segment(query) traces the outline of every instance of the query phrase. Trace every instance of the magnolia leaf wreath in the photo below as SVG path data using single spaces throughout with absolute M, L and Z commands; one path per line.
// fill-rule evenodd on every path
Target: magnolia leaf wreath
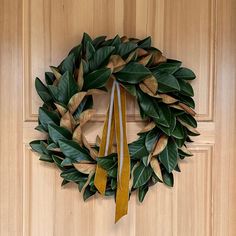
M 45 72 L 46 86 L 40 79 L 36 78 L 35 85 L 38 94 L 44 103 L 39 109 L 39 113 L 37 130 L 46 134 L 45 140 L 35 140 L 30 143 L 31 148 L 40 154 L 40 160 L 54 163 L 61 171 L 62 185 L 72 182 L 76 183 L 80 191 L 82 191 L 84 200 L 98 192 L 106 196 L 115 195 L 116 204 L 115 223 L 127 213 L 129 196 L 137 189 L 139 201 L 142 202 L 150 186 L 160 182 L 170 186 L 174 185 L 173 171 L 180 171 L 178 164 L 179 160 L 192 155 L 186 146 L 186 142 L 192 142 L 190 136 L 200 135 L 196 129 L 197 125 L 194 109 L 195 104 L 192 98 L 194 93 L 189 81 L 195 79 L 195 75 L 191 70 L 181 66 L 181 62 L 173 59 L 168 59 L 162 55 L 161 51 L 151 46 L 151 36 L 141 40 L 135 38 L 117 37 L 108 40 L 103 36 L 92 39 L 88 34 L 84 33 L 81 43 L 70 51 L 68 55 L 57 67 L 51 66 L 51 72 Z M 95 145 L 90 145 L 83 132 L 84 126 L 92 117 L 95 113 L 93 106 L 93 100 L 96 95 L 107 93 L 107 81 L 112 81 L 112 87 L 110 93 L 110 101 L 101 137 L 97 136 Z M 130 93 L 138 103 L 141 117 L 147 124 L 138 134 L 138 139 L 128 145 L 126 137 L 126 93 Z M 117 145 L 113 145 L 115 136 Z

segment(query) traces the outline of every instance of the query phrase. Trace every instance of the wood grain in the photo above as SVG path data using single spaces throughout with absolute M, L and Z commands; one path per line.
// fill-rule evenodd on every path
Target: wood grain
M 120 0 L 24 0 L 14 1 L 0 0 L 0 7 L 0 169 L 0 236 L 74 236 L 78 234 L 88 236 L 113 236 L 124 235 L 139 236 L 143 235 L 152 236 L 156 235 L 171 236 L 234 236 L 236 231 L 236 112 L 236 4 L 235 0 L 132 0 L 128 1 Z M 198 79 L 192 83 L 195 91 L 196 110 L 198 114 L 200 136 L 194 139 L 195 143 L 190 147 L 195 156 L 180 163 L 181 173 L 175 173 L 175 186 L 172 190 L 161 184 L 151 187 L 144 202 L 139 205 L 136 195 L 132 195 L 129 204 L 129 214 L 115 225 L 114 220 L 115 203 L 113 198 L 103 198 L 98 195 L 84 203 L 76 186 L 72 184 L 62 188 L 60 173 L 53 165 L 40 162 L 36 154 L 30 151 L 28 143 L 34 139 L 42 138 L 41 134 L 33 129 L 36 125 L 38 108 L 41 103 L 34 88 L 34 80 L 37 75 L 42 79 L 49 65 L 57 65 L 74 45 L 80 42 L 84 30 L 92 36 L 101 35 L 113 36 L 126 34 L 131 37 L 139 37 L 152 36 L 154 46 L 160 48 L 168 57 L 182 60 L 185 66 L 192 68 L 196 72 Z M 92 122 L 86 125 L 86 136 L 92 144 L 96 135 L 100 132 L 106 109 L 106 98 L 100 96 L 95 104 L 98 114 Z M 129 141 L 135 140 L 137 131 L 144 125 L 137 116 L 137 108 L 133 99 L 129 98 L 127 131 Z
M 13 1 L 1 0 L 0 3 L 0 110 L 1 114 L 0 119 L 0 235 L 21 235 L 22 233 L 23 222 L 22 213 L 22 196 L 23 190 L 22 186 L 23 182 L 22 175 L 23 171 L 23 119 L 22 121 L 23 114 L 22 91 L 23 88 L 22 83 L 22 67 L 23 69 L 22 60 L 22 1 Z

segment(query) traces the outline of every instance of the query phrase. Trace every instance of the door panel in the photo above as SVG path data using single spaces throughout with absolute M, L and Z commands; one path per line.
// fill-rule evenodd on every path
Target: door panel
M 236 2 L 232 0 L 175 0 L 132 0 L 128 1 L 112 0 L 72 0 L 68 1 L 40 0 L 28 0 L 14 1 L 0 0 L 0 108 L 1 114 L 0 164 L 0 235 L 46 236 L 103 235 L 124 235 L 139 236 L 143 235 L 210 236 L 233 236 L 236 229 L 236 189 L 236 137 L 236 48 L 235 44 L 236 36 Z M 118 224 L 114 225 L 114 215 L 115 205 L 113 199 L 96 196 L 84 203 L 76 185 L 70 184 L 64 188 L 60 186 L 61 180 L 59 171 L 52 165 L 40 162 L 36 154 L 30 151 L 28 143 L 32 140 L 43 137 L 40 133 L 34 130 L 37 122 L 38 108 L 41 104 L 34 88 L 34 80 L 36 76 L 42 79 L 49 65 L 57 65 L 72 47 L 80 42 L 84 30 L 92 36 L 105 35 L 112 37 L 118 34 L 141 38 L 151 34 L 155 46 L 162 50 L 167 57 L 182 60 L 184 66 L 191 68 L 197 73 L 197 79 L 193 83 L 195 94 L 197 116 L 201 136 L 195 138 L 195 143 L 189 146 L 195 156 L 180 163 L 181 173 L 175 173 L 175 185 L 172 189 L 160 184 L 151 188 L 142 204 L 138 203 L 136 194 L 132 196 L 129 203 L 129 213 Z M 135 102 L 130 96 L 127 109 L 128 119 L 127 129 L 129 141 L 135 140 L 137 131 L 142 127 Z M 98 101 L 95 105 L 97 112 L 95 118 L 86 126 L 86 136 L 92 144 L 96 135 L 100 133 L 106 109 L 106 102 L 101 105 Z M 109 99 L 100 97 L 104 101 Z

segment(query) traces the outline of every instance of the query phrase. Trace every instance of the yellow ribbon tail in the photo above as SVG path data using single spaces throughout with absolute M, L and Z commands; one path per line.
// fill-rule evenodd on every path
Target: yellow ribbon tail
M 106 149 L 106 143 L 108 128 L 109 111 L 110 107 L 107 112 L 106 120 L 105 120 L 103 129 L 101 143 L 100 145 L 98 157 L 103 157 L 109 154 L 111 151 L 113 143 L 114 131 L 115 126 L 114 125 L 114 119 L 111 120 L 111 126 L 109 142 L 108 148 L 108 152 L 107 154 L 105 153 Z M 104 195 L 106 190 L 107 178 L 107 174 L 106 170 L 101 167 L 102 166 L 97 165 L 96 170 L 95 176 L 94 183 L 95 186 L 102 195 Z
M 117 186 L 116 199 L 116 204 L 115 223 L 122 217 L 127 214 L 128 210 L 129 192 L 130 167 L 130 159 L 127 139 L 126 132 L 126 100 L 125 91 L 117 82 L 117 86 L 119 86 L 119 91 L 117 90 L 115 91 L 114 102 L 114 110 L 115 124 L 116 136 L 118 159 L 118 172 L 117 170 L 118 176 Z M 120 137 L 123 133 L 122 138 Z M 118 93 L 120 91 L 120 94 Z M 121 113 L 121 118 L 120 116 Z M 121 149 L 122 146 L 122 151 Z

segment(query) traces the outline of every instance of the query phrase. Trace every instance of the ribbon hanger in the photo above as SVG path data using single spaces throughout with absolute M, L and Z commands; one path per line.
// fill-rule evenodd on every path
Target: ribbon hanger
M 126 131 L 126 97 L 124 87 L 123 89 L 115 79 L 112 86 L 109 106 L 104 124 L 101 143 L 99 151 L 99 157 L 103 157 L 109 155 L 111 152 L 114 136 L 115 131 L 116 136 L 118 159 L 118 168 L 117 185 L 116 200 L 116 204 L 115 223 L 123 216 L 127 214 L 128 208 L 129 190 L 130 168 L 130 159 L 127 140 Z M 95 176 L 94 183 L 99 192 L 104 195 L 106 190 L 107 176 L 107 172 L 101 166 L 97 165 Z

